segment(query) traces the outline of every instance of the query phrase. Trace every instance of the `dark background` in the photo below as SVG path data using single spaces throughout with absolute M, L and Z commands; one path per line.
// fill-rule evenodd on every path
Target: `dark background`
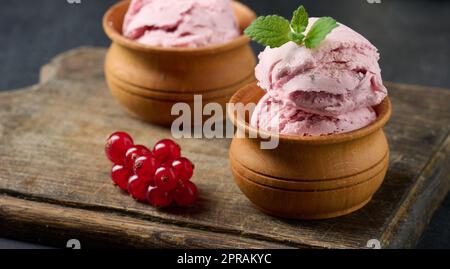
M 385 80 L 398 82 L 450 88 L 450 1 L 442 0 L 382 0 L 380 4 L 369 4 L 375 0 L 241 0 L 252 7 L 259 15 L 278 14 L 289 18 L 293 10 L 301 4 L 305 5 L 311 16 L 331 16 L 367 37 L 380 51 L 382 58 L 380 62 Z M 81 4 L 69 4 L 67 0 L 2 0 L 0 4 L 0 91 L 20 88 L 34 84 L 38 81 L 39 68 L 60 52 L 80 46 L 108 46 L 109 42 L 101 29 L 101 19 L 104 12 L 116 0 L 81 0 Z M 436 213 L 418 246 L 418 248 L 450 248 L 450 195 Z M 27 248 L 40 246 L 0 238 L 0 248 Z M 261 47 L 254 45 L 255 50 L 259 51 Z

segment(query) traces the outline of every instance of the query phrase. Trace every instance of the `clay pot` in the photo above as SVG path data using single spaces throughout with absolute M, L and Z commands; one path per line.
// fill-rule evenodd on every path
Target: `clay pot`
M 169 125 L 179 116 L 171 116 L 171 110 L 174 103 L 183 102 L 189 104 L 193 110 L 194 95 L 202 95 L 204 107 L 209 101 L 221 104 L 223 108 L 231 96 L 240 88 L 254 80 L 254 70 L 256 59 L 249 45 L 250 39 L 243 35 L 227 43 L 201 48 L 167 48 L 144 45 L 128 39 L 122 36 L 122 26 L 125 14 L 129 5 L 129 1 L 122 1 L 111 7 L 106 13 L 103 20 L 103 26 L 106 33 L 112 42 L 105 61 L 105 74 L 108 85 L 112 93 L 117 99 L 128 111 L 142 119 L 152 123 L 163 125 Z M 245 29 L 256 17 L 255 13 L 241 3 L 233 2 L 233 8 L 241 29 Z
M 229 115 L 234 125 L 244 133 L 246 138 L 234 138 L 230 150 L 230 162 L 235 181 L 246 196 L 260 209 L 265 212 L 276 216 L 299 219 L 324 219 L 336 217 L 348 214 L 361 208 L 369 202 L 382 183 L 388 169 L 389 153 L 388 143 L 382 128 L 388 121 L 391 115 L 391 104 L 388 97 L 381 104 L 375 107 L 378 117 L 376 121 L 367 127 L 348 133 L 316 137 L 307 137 L 284 135 L 273 135 L 279 139 L 279 145 L 275 149 L 269 150 L 260 149 L 260 144 L 269 133 L 257 129 L 249 125 L 249 116 L 239 118 L 237 112 L 229 110 Z M 239 91 L 231 98 L 230 103 L 234 104 L 239 103 L 245 104 L 258 102 L 265 92 L 255 84 L 250 84 Z M 258 133 L 258 138 L 248 138 L 250 132 Z

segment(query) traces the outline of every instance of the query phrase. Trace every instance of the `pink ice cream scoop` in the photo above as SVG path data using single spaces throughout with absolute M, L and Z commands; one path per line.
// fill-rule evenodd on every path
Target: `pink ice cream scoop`
M 278 48 L 266 48 L 259 56 L 260 61 L 255 70 L 260 87 L 267 91 L 267 96 L 259 103 L 251 121 L 253 125 L 266 130 L 274 127 L 274 121 L 279 123 L 278 127 L 280 133 L 316 136 L 347 132 L 367 126 L 376 119 L 376 115 L 372 107 L 381 103 L 387 95 L 387 91 L 382 82 L 381 71 L 378 63 L 379 55 L 376 48 L 365 38 L 345 25 L 340 24 L 337 28 L 333 30 L 319 46 L 313 49 L 308 49 L 293 42 L 289 42 Z M 274 101 L 281 106 L 273 113 L 271 108 Z M 309 26 L 313 25 L 317 18 L 309 18 Z M 280 119 L 272 119 L 271 113 Z
M 237 21 L 233 13 L 230 0 L 132 0 L 124 20 L 123 29 L 123 35 L 140 43 L 154 46 L 169 47 L 188 47 L 192 48 L 203 47 L 216 44 L 224 43 L 231 40 L 240 35 Z
M 348 132 L 362 128 L 375 120 L 377 116 L 372 107 L 366 107 L 333 117 L 320 115 L 306 112 L 300 109 L 293 103 L 285 103 L 267 94 L 259 101 L 251 120 L 251 124 L 256 127 L 270 132 L 293 135 L 308 136 L 315 136 L 328 135 Z

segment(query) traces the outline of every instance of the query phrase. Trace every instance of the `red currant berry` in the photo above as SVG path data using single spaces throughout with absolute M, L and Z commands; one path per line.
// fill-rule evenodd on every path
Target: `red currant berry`
M 164 139 L 155 144 L 153 151 L 154 156 L 162 163 L 170 162 L 180 157 L 181 155 L 181 150 L 179 146 L 176 142 L 173 141 L 168 139 Z
M 152 154 L 150 150 L 146 147 L 142 145 L 136 145 L 132 147 L 126 152 L 125 159 L 125 166 L 130 167 L 132 168 L 134 164 L 136 159 L 143 156 L 150 155 Z
M 116 132 L 111 135 L 106 141 L 105 150 L 106 156 L 115 164 L 124 165 L 125 161 L 125 155 L 128 149 L 132 147 L 134 142 L 132 138 L 126 133 L 122 132 Z
M 171 191 L 175 189 L 177 187 L 178 183 L 178 177 L 175 171 L 172 167 L 166 165 L 161 167 L 160 167 L 156 170 L 154 179 L 155 185 L 156 186 L 160 188 L 164 191 Z
M 196 186 L 191 182 L 185 182 L 179 186 L 178 187 L 174 192 L 174 198 L 177 205 L 184 207 L 188 206 L 194 203 L 194 202 L 197 198 L 198 193 L 197 190 Z
M 132 174 L 132 171 L 128 168 L 121 165 L 114 165 L 112 168 L 111 173 L 111 177 L 114 183 L 122 189 L 122 190 L 127 191 L 128 185 L 128 180 Z
M 173 201 L 173 197 L 171 193 L 165 191 L 158 187 L 154 187 L 150 186 L 148 190 L 147 196 L 149 204 L 156 207 L 165 207 L 169 206 L 172 202 Z
M 156 159 L 156 158 L 151 155 L 146 155 L 136 159 L 134 165 L 134 172 L 138 177 L 143 178 L 149 178 L 153 179 L 156 170 L 159 164 Z
M 153 180 L 150 178 L 141 178 L 136 175 L 133 175 L 133 176 L 129 178 L 128 185 L 128 191 L 133 198 L 141 202 L 146 202 L 147 200 L 147 193 L 150 186 L 153 185 Z
M 192 178 L 193 174 L 194 166 L 189 159 L 182 157 L 177 159 L 172 162 L 172 166 L 181 180 L 185 181 L 189 181 Z

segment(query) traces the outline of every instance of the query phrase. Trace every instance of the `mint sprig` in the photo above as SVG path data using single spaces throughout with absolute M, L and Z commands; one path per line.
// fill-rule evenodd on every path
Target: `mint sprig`
M 330 32 L 338 26 L 336 22 L 333 18 L 329 17 L 323 17 L 319 19 L 318 19 L 311 28 L 306 37 L 304 40 L 305 46 L 308 48 L 313 48 L 318 46 L 326 37 Z
M 280 16 L 274 15 L 269 16 L 262 16 L 257 18 L 244 32 L 249 36 L 255 41 L 262 44 L 273 47 L 279 47 L 286 43 L 290 41 L 289 34 L 291 31 L 289 21 L 284 18 Z
M 290 25 L 294 33 L 303 33 L 306 29 L 308 25 L 308 21 L 309 17 L 308 14 L 303 6 L 301 6 L 296 10 L 294 11 L 293 16 L 291 20 L 291 24 Z
M 338 26 L 337 22 L 331 17 L 325 17 L 318 19 L 310 29 L 308 33 L 303 33 L 307 30 L 309 17 L 304 7 L 300 6 L 297 10 L 294 11 L 290 22 L 286 19 L 278 15 L 262 16 L 258 18 L 243 32 L 255 41 L 263 45 L 273 48 L 279 47 L 288 42 L 292 41 L 300 45 L 304 45 L 308 48 L 315 48 L 324 40 L 329 33 Z

